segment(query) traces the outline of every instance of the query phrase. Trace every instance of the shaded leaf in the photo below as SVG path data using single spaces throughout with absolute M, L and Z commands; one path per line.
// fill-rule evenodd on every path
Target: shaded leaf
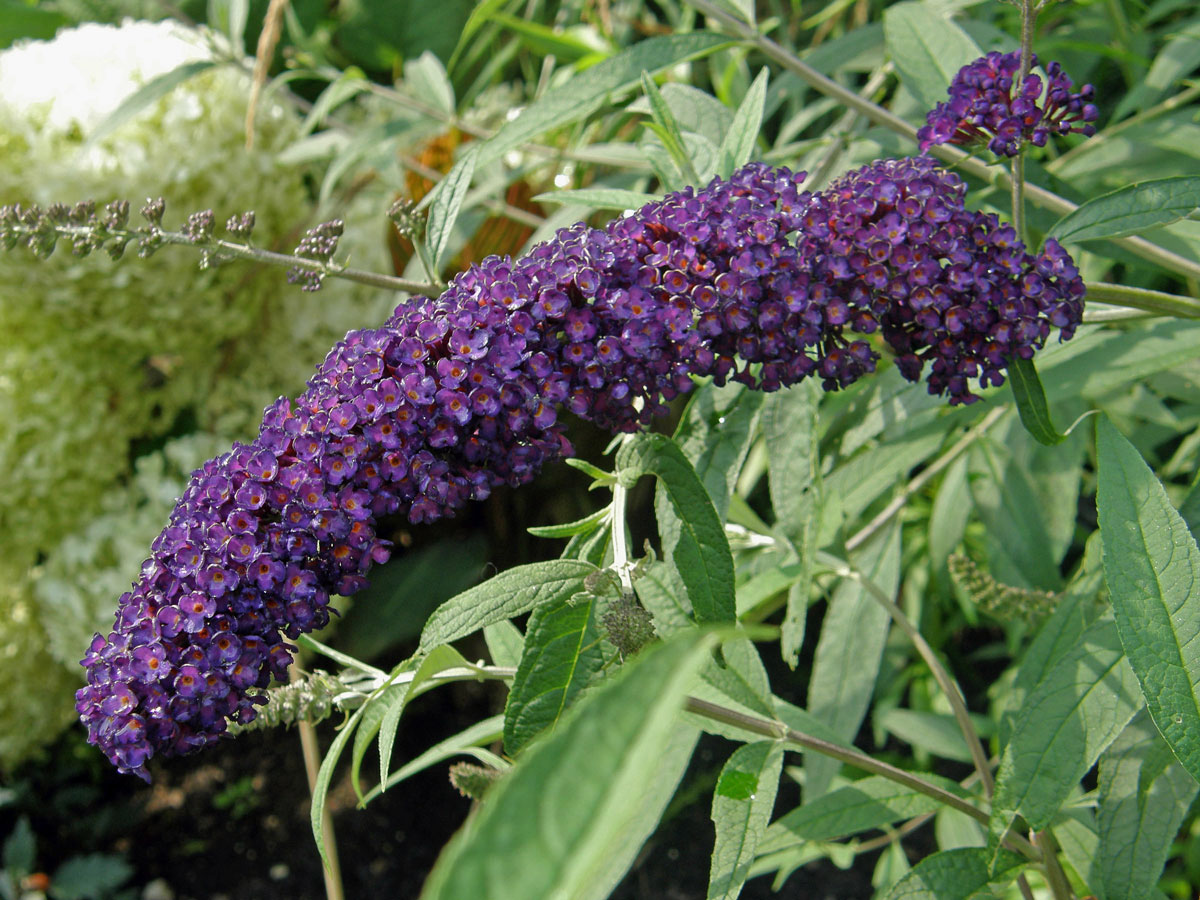
M 1051 418 L 1044 390 L 1033 361 L 1014 356 L 1008 360 L 1008 368 L 1009 382 L 1014 396 L 1021 421 L 1027 430 L 1039 443 L 1049 446 L 1053 446 L 1065 440 L 1066 436 L 1056 429 Z
M 967 34 L 944 15 L 925 3 L 910 0 L 888 6 L 884 13 L 884 31 L 886 48 L 904 84 L 927 110 L 948 99 L 948 87 L 959 69 L 983 55 L 979 48 Z
M 1088 200 L 1056 223 L 1047 234 L 1064 244 L 1132 235 L 1185 218 L 1200 208 L 1200 176 L 1176 176 L 1136 183 Z
M 660 523 L 664 553 L 675 569 L 685 588 L 697 622 L 733 622 L 735 615 L 734 577 L 732 558 L 722 523 L 705 488 L 690 463 L 676 444 L 663 435 L 642 433 L 624 443 L 616 454 L 621 480 L 630 486 L 644 474 L 655 474 L 667 494 L 675 519 L 668 524 Z
M 524 651 L 509 693 L 505 714 L 504 747 L 508 756 L 516 756 L 531 739 L 557 722 L 574 698 L 603 664 L 600 644 L 601 636 L 596 619 L 595 598 L 590 595 L 578 595 L 539 606 L 531 613 L 526 630 Z
M 738 747 L 723 766 L 714 791 L 711 815 L 716 831 L 707 895 L 708 900 L 734 900 L 740 893 L 755 858 L 758 843 L 766 828 L 773 809 L 782 767 L 784 747 L 779 741 L 760 741 Z
M 526 900 L 545 897 L 595 898 L 604 897 L 627 868 L 657 819 L 642 816 L 644 802 L 660 777 L 664 754 L 681 733 L 679 712 L 697 670 L 709 653 L 712 640 L 693 630 L 645 650 L 579 702 L 554 732 L 535 744 L 492 790 L 469 827 L 461 830 L 444 849 L 421 895 L 424 900 L 470 898 L 477 900 Z M 651 806 L 660 815 L 664 799 L 656 795 Z
M 846 740 L 852 740 L 859 730 L 871 702 L 890 625 L 890 615 L 870 594 L 859 579 L 843 579 L 831 596 L 816 649 L 808 690 L 806 709 Z M 896 518 L 889 527 L 874 536 L 852 560 L 854 566 L 889 596 L 895 596 L 899 586 L 901 549 L 900 522 Z M 805 756 L 805 797 L 813 800 L 824 793 L 841 766 L 840 761 L 816 754 Z
M 990 857 L 983 848 L 961 848 L 932 854 L 919 862 L 888 891 L 884 900 L 966 900 L 1021 864 L 1021 858 L 1012 853 L 1002 852 L 997 860 L 994 870 L 989 869 Z
M 870 776 L 832 791 L 793 810 L 771 824 L 759 848 L 760 853 L 774 852 L 803 841 L 827 841 L 886 826 L 896 822 L 937 811 L 942 804 L 927 795 L 880 776 Z M 969 795 L 954 781 L 922 772 L 921 777 L 965 799 Z
M 1098 492 L 1099 527 L 1104 546 L 1104 571 L 1119 634 L 1153 718 L 1169 746 L 1193 778 L 1200 779 L 1200 550 L 1179 513 L 1173 508 L 1161 484 L 1130 442 L 1104 417 L 1097 421 Z
M 1093 886 L 1101 900 L 1132 900 L 1150 897 L 1161 873 L 1172 842 L 1199 787 L 1177 761 L 1158 733 L 1148 715 L 1143 712 L 1133 720 L 1100 758 L 1098 783 L 1099 799 L 1096 818 L 1099 840 L 1096 856 L 1097 882 Z
M 528 612 L 539 604 L 570 596 L 582 589 L 584 577 L 599 570 L 591 563 L 579 560 L 561 559 L 520 566 L 505 571 L 475 587 L 452 598 L 435 610 L 422 632 L 419 650 L 426 651 L 436 645 L 453 641 L 470 634 L 487 625 Z

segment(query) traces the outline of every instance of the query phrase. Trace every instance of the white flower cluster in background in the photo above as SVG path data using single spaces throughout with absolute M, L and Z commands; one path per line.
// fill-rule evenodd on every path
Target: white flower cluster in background
M 146 518 L 154 469 L 135 463 L 169 437 L 211 434 L 219 445 L 253 434 L 262 408 L 280 394 L 296 394 L 329 345 L 349 329 L 378 321 L 395 302 L 387 293 L 331 280 L 315 295 L 286 284 L 284 270 L 233 263 L 199 271 L 199 254 L 185 248 L 163 248 L 149 259 L 110 260 L 103 252 L 77 259 L 63 242 L 46 262 L 21 248 L 0 253 L 0 592 L 0 620 L 16 624 L 0 631 L 0 767 L 11 765 L 71 720 L 82 635 L 111 628 L 111 566 L 130 572 L 124 541 L 111 541 L 109 532 L 157 530 Z M 127 21 L 119 26 L 89 24 L 0 52 L 0 204 L 129 200 L 134 214 L 148 196 L 166 198 L 166 226 L 178 228 L 189 213 L 211 207 L 221 228 L 227 216 L 251 209 L 256 215 L 254 243 L 287 253 L 315 218 L 304 164 L 280 164 L 280 155 L 301 136 L 300 115 L 269 90 L 259 102 L 253 150 L 245 147 L 244 123 L 251 84 L 249 71 L 217 37 L 168 22 Z M 136 90 L 182 65 L 206 60 L 214 62 L 93 141 L 91 136 Z M 375 219 L 347 232 L 340 246 L 359 267 L 385 266 L 382 214 L 384 198 Z

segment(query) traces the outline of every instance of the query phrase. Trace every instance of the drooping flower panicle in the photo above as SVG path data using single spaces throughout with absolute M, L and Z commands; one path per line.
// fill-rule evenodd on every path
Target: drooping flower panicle
M 935 144 L 985 145 L 996 155 L 1015 156 L 1025 141 L 1041 148 L 1051 136 L 1077 132 L 1089 137 L 1096 132 L 1093 123 L 1098 117 L 1092 85 L 1085 85 L 1076 93 L 1072 93 L 1072 81 L 1056 61 L 1046 66 L 1048 86 L 1039 74 L 1031 73 L 1019 80 L 1020 52 L 1003 54 L 994 51 L 962 68 L 955 76 L 949 88 L 949 100 L 938 104 L 927 116 L 927 124 L 917 132 L 922 152 Z M 1033 54 L 1031 64 L 1037 66 L 1037 57 Z
M 456 277 L 442 297 L 405 302 L 380 329 L 352 332 L 330 352 L 300 398 L 267 407 L 258 439 L 211 461 L 194 475 L 132 591 L 122 596 L 114 632 L 96 638 L 85 659 L 89 684 L 78 693 L 78 710 L 96 742 L 120 768 L 146 777 L 145 763 L 155 752 L 184 753 L 220 739 L 228 720 L 249 722 L 262 700 L 255 691 L 284 674 L 294 649 L 285 641 L 328 622 L 331 596 L 356 593 L 372 564 L 388 559 L 391 547 L 377 535 L 380 519 L 403 514 L 413 523 L 437 520 L 502 484 L 526 484 L 547 461 L 571 452 L 559 414 L 562 408 L 616 431 L 632 431 L 656 417 L 700 375 L 771 391 L 816 374 L 830 390 L 846 386 L 876 366 L 877 354 L 865 337 L 878 330 L 897 347 L 905 376 L 916 380 L 924 361 L 932 362 L 931 391 L 969 402 L 966 378 L 977 370 L 997 384 L 1005 355 L 1040 347 L 1053 321 L 1068 335 L 1079 318 L 1082 284 L 1062 252 L 1052 248 L 1034 260 L 995 219 L 963 209 L 964 185 L 926 159 L 875 164 L 815 195 L 799 191 L 804 176 L 756 163 L 699 191 L 687 188 L 599 230 L 577 224 L 518 260 L 493 256 Z

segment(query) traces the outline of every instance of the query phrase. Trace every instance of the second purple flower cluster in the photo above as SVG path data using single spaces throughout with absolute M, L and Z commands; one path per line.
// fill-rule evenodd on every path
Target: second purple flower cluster
M 996 217 L 965 209 L 963 181 L 924 158 L 867 165 L 816 195 L 800 191 L 803 175 L 755 163 L 701 190 L 687 188 L 599 230 L 577 224 L 519 259 L 492 257 L 456 277 L 442 297 L 403 303 L 383 328 L 353 332 L 331 351 L 301 396 L 268 407 L 258 438 L 197 470 L 132 590 L 122 596 L 113 633 L 93 640 L 77 705 L 90 737 L 121 770 L 147 777 L 145 763 L 157 752 L 177 755 L 219 740 L 230 721 L 253 720 L 261 688 L 285 673 L 295 649 L 285 641 L 326 624 L 332 596 L 362 589 L 368 569 L 391 553 L 378 534 L 379 520 L 398 514 L 420 523 L 446 516 L 501 484 L 526 484 L 545 462 L 572 452 L 558 415 L 564 409 L 618 431 L 631 431 L 666 412 L 666 404 L 703 376 L 771 391 L 815 375 L 829 390 L 847 386 L 876 365 L 875 331 L 896 351 L 900 372 L 914 381 L 929 364 L 929 389 L 957 403 L 973 401 L 970 378 L 999 385 L 1007 358 L 1032 355 L 1055 325 L 1068 338 L 1082 315 L 1082 282 L 1066 254 L 1053 242 L 1034 257 Z
M 1056 61 L 1046 66 L 1047 85 L 1039 74 L 1031 73 L 1020 79 L 1020 52 L 1005 53 L 993 52 L 960 69 L 950 85 L 948 102 L 939 103 L 927 116 L 927 123 L 917 134 L 922 152 L 935 144 L 983 145 L 999 156 L 1016 156 L 1025 141 L 1041 148 L 1051 136 L 1077 132 L 1087 136 L 1094 134 L 1098 110 L 1093 103 L 1094 89 L 1089 83 L 1073 94 L 1071 79 Z M 1031 59 L 1031 66 L 1038 65 L 1035 53 Z

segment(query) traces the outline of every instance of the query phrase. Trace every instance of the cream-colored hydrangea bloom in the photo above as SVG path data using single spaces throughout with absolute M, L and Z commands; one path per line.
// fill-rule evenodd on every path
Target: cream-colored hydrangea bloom
M 263 406 L 282 393 L 297 394 L 313 366 L 347 329 L 376 323 L 395 300 L 384 293 L 331 280 L 313 295 L 286 284 L 283 270 L 234 263 L 200 272 L 196 252 L 167 247 L 147 260 L 72 257 L 67 244 L 45 262 L 20 249 L 0 255 L 0 613 L 18 615 L 21 626 L 0 630 L 0 735 L 0 765 L 10 764 L 70 720 L 77 662 L 93 629 L 109 629 L 116 598 L 93 589 L 114 579 L 106 565 L 116 564 L 127 581 L 138 569 L 127 557 L 127 541 L 110 541 L 101 530 L 158 530 L 143 521 L 146 505 L 122 501 L 137 459 L 171 433 L 216 433 L 221 444 L 252 433 Z M 270 94 L 259 103 L 254 150 L 245 149 L 244 120 L 251 78 L 216 38 L 172 23 L 126 22 L 119 26 L 91 24 L 63 31 L 53 40 L 24 42 L 0 53 L 0 203 L 130 200 L 135 210 L 150 195 L 167 199 L 167 225 L 178 227 L 189 212 L 212 207 L 220 224 L 233 212 L 256 211 L 255 242 L 288 251 L 314 217 L 302 167 L 281 165 L 277 156 L 300 135 L 299 115 Z M 88 138 L 132 93 L 162 74 L 201 60 L 217 61 L 97 140 Z M 360 267 L 380 267 L 385 261 L 381 217 L 342 239 Z M 48 651 L 64 666 L 57 674 L 45 672 Z

